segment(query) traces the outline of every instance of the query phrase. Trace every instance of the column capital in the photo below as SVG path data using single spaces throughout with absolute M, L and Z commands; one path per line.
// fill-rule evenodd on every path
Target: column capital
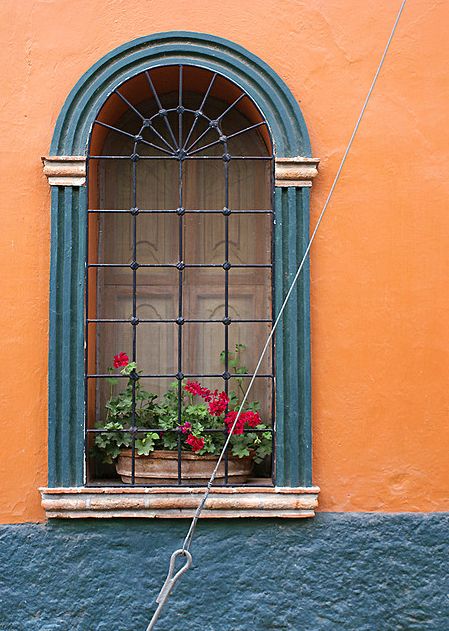
M 47 177 L 50 186 L 85 186 L 86 180 L 86 160 L 85 156 L 43 156 L 42 158 L 44 175 Z
M 319 158 L 307 158 L 298 156 L 286 158 L 278 157 L 275 160 L 275 185 L 281 187 L 311 187 L 313 178 L 318 174 L 318 168 Z

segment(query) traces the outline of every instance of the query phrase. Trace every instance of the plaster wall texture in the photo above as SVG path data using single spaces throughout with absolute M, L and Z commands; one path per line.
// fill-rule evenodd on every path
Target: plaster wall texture
M 449 129 L 446 123 L 449 88 L 447 33 L 449 4 L 443 0 L 409 2 L 347 166 L 313 250 L 311 270 L 314 455 L 314 483 L 321 485 L 321 511 L 441 511 L 447 509 L 448 379 L 449 332 L 448 313 L 449 230 L 447 160 Z M 186 30 L 207 32 L 235 41 L 266 61 L 286 82 L 301 105 L 311 136 L 313 152 L 322 162 L 312 196 L 312 223 L 319 213 L 389 33 L 399 2 L 360 3 L 356 0 L 261 0 L 257 2 L 182 0 L 143 2 L 139 0 L 2 0 L 0 59 L 3 95 L 0 119 L 0 188 L 0 291 L 3 298 L 0 322 L 2 357 L 0 411 L 0 521 L 8 523 L 43 520 L 37 487 L 46 483 L 47 357 L 49 262 L 49 192 L 39 158 L 48 151 L 56 118 L 70 90 L 85 70 L 114 47 L 145 34 L 161 31 Z
M 200 523 L 193 548 L 194 566 L 178 584 L 157 627 L 158 631 L 298 631 L 305 629 L 332 631 L 448 631 L 449 613 L 445 585 L 445 539 L 449 523 L 449 514 L 415 515 L 321 514 L 314 520 L 287 522 L 271 520 Z M 5 631 L 144 631 L 154 608 L 154 599 L 166 575 L 169 554 L 178 546 L 187 527 L 186 523 L 145 522 L 141 520 L 91 522 L 14 525 L 0 527 L 0 630 Z

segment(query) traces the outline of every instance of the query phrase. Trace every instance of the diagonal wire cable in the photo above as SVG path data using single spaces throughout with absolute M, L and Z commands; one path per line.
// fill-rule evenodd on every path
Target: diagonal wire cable
M 198 520 L 204 508 L 223 457 L 247 399 L 250 390 L 253 384 L 266 352 L 302 270 L 323 219 L 349 153 L 378 78 L 407 0 L 402 0 L 399 10 L 373 79 L 339 166 L 328 194 L 294 278 L 287 293 L 259 358 L 257 365 L 240 406 L 233 424 L 229 431 L 228 436 L 206 488 L 205 492 L 198 506 L 182 546 L 182 551 L 186 556 L 187 561 L 191 559 L 189 550 L 193 539 Z M 159 604 L 158 610 L 146 630 L 152 631 L 163 607 L 170 593 L 169 591 Z

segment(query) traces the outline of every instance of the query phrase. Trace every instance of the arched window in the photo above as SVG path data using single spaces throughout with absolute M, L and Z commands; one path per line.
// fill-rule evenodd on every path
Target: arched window
M 259 109 L 243 90 L 221 75 L 200 67 L 179 65 L 146 70 L 119 86 L 107 100 L 95 120 L 88 157 L 89 207 L 88 239 L 91 244 L 88 264 L 87 377 L 90 381 L 86 398 L 87 436 L 97 434 L 97 456 L 89 459 L 88 480 L 94 484 L 99 476 L 111 476 L 111 469 L 100 466 L 105 441 L 110 437 L 114 451 L 119 441 L 130 448 L 130 459 L 120 458 L 120 466 L 129 461 L 130 468 L 122 478 L 132 483 L 145 483 L 144 474 L 136 475 L 136 459 L 147 443 L 148 431 L 160 429 L 155 421 L 150 428 L 140 412 L 139 391 L 156 393 L 159 402 L 170 388 L 179 400 L 176 423 L 163 431 L 153 445 L 158 449 L 179 444 L 179 463 L 172 483 L 187 483 L 183 475 L 182 457 L 188 436 L 178 429 L 193 420 L 185 410 L 186 384 L 196 380 L 206 388 L 225 392 L 233 409 L 244 392 L 272 323 L 273 150 L 269 128 Z M 266 356 L 249 400 L 257 402 L 261 428 L 244 428 L 244 434 L 265 441 L 264 453 L 271 451 L 274 410 L 274 358 L 271 350 Z M 124 414 L 111 412 L 111 376 L 108 372 L 113 356 L 122 351 L 139 368 L 130 384 L 131 403 Z M 204 420 L 200 438 L 212 440 L 210 453 L 215 454 L 225 438 Z M 259 476 L 271 482 L 272 463 L 267 453 L 256 468 Z M 122 392 L 129 377 L 114 371 L 121 380 L 112 388 Z M 98 429 L 114 427 L 118 441 Z M 228 484 L 228 462 L 226 453 L 222 481 Z M 237 438 L 235 449 L 245 442 L 245 438 Z M 250 442 L 243 452 L 252 452 Z M 241 364 L 236 365 L 236 348 Z M 201 452 L 209 453 L 207 443 Z
M 265 63 L 241 47 L 211 35 L 175 32 L 150 35 L 123 45 L 99 60 L 73 88 L 57 120 L 49 157 L 44 158 L 44 171 L 51 185 L 52 227 L 49 363 L 49 488 L 42 490 L 47 516 L 171 516 L 184 495 L 180 485 L 174 490 L 114 488 L 117 483 L 91 453 L 99 434 L 104 433 L 105 409 L 110 396 L 107 380 L 113 354 L 125 353 L 141 373 L 129 390 L 131 400 L 139 387 L 162 398 L 172 382 L 177 382 L 171 396 L 177 400 L 187 380 L 202 381 L 203 388 L 222 389 L 229 395 L 237 382 L 233 353 L 238 343 L 247 346 L 240 362 L 250 370 L 241 376 L 243 388 L 292 280 L 309 238 L 309 190 L 319 162 L 311 156 L 307 130 L 298 105 L 285 83 Z M 237 489 L 221 497 L 211 516 L 257 515 L 286 516 L 312 516 L 318 490 L 312 486 L 311 445 L 309 282 L 307 264 L 275 334 L 275 342 L 256 382 L 253 398 L 260 400 L 260 414 L 270 436 L 275 433 L 273 458 L 256 472 L 276 487 Z M 142 432 L 134 420 L 125 428 L 132 441 L 126 445 L 133 453 Z M 128 481 L 138 481 L 134 462 Z M 182 464 L 176 480 L 182 482 Z M 178 447 L 180 433 L 174 432 Z

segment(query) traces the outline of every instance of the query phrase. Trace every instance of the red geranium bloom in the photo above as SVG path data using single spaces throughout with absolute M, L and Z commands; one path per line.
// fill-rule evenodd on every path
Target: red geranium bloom
M 229 411 L 224 420 L 224 421 L 227 426 L 228 433 L 231 432 L 232 427 L 234 423 L 238 413 L 237 411 Z M 238 435 L 243 434 L 243 430 L 244 424 L 243 414 L 241 414 L 237 422 L 233 431 L 233 434 Z
M 196 396 L 203 398 L 206 402 L 211 400 L 211 393 L 209 389 L 202 387 L 200 382 L 189 381 L 185 384 L 184 388 L 186 391 Z
M 194 436 L 193 434 L 190 434 L 187 439 L 186 441 L 191 447 L 194 452 L 197 452 L 204 448 L 204 442 L 205 442 L 203 438 Z
M 225 411 L 227 406 L 229 402 L 229 399 L 225 392 L 220 392 L 219 395 L 217 389 L 213 394 L 208 406 L 209 413 L 214 416 L 219 416 Z
M 191 423 L 187 422 L 184 423 L 184 424 L 180 426 L 182 433 L 188 433 L 188 432 L 191 428 Z
M 238 420 L 234 429 L 233 434 L 238 435 L 243 434 L 244 425 L 246 424 L 250 427 L 253 428 L 262 423 L 262 420 L 257 412 L 249 411 L 245 411 L 247 412 L 242 412 Z M 230 432 L 237 416 L 237 411 L 229 411 L 224 420 L 228 430 L 228 434 Z
M 129 362 L 129 358 L 127 354 L 123 352 L 120 352 L 120 353 L 114 356 L 114 363 L 113 361 L 114 368 L 125 367 L 127 366 Z
M 241 415 L 244 416 L 244 422 L 248 424 L 249 427 L 253 428 L 262 423 L 262 420 L 257 412 L 249 411 L 246 412 Z

